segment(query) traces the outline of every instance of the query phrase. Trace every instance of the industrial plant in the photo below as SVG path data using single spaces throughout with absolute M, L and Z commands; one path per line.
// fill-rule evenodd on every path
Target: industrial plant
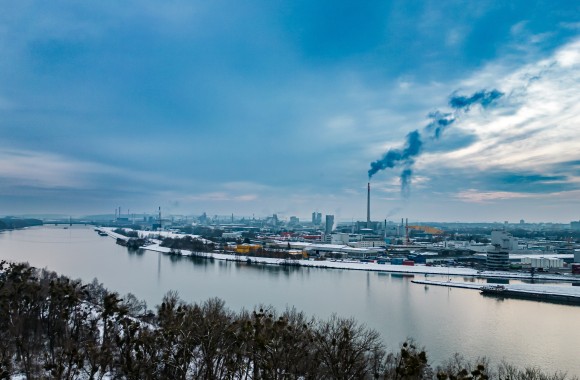
M 379 221 L 371 220 L 371 183 L 367 182 L 366 221 L 336 221 L 334 215 L 313 211 L 309 220 L 305 221 L 296 216 L 281 218 L 276 214 L 264 218 L 228 216 L 208 216 L 205 212 L 197 216 L 163 216 L 160 206 L 154 214 L 131 214 L 129 210 L 125 212 L 119 207 L 115 209 L 114 217 L 101 221 L 100 225 L 124 228 L 191 233 L 213 241 L 223 250 L 246 254 L 254 253 L 258 250 L 269 251 L 284 250 L 296 257 L 320 260 L 349 260 L 411 266 L 421 265 L 430 266 L 469 267 L 483 270 L 570 273 L 580 273 L 580 229 L 576 228 L 580 222 L 568 224 L 531 224 L 521 220 L 517 223 L 410 223 L 407 217 L 396 221 L 384 219 Z

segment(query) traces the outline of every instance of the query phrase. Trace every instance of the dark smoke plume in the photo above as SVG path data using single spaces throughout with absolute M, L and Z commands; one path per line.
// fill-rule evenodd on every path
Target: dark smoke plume
M 415 130 L 406 136 L 406 143 L 403 150 L 395 149 L 390 149 L 381 159 L 371 163 L 371 169 L 368 171 L 369 179 L 379 171 L 388 168 L 393 168 L 400 165 L 405 166 L 405 169 L 401 174 L 402 189 L 407 190 L 412 176 L 412 166 L 414 162 L 414 157 L 418 156 L 421 152 L 422 144 L 421 137 L 419 131 Z
M 496 100 L 504 95 L 501 91 L 495 90 L 487 91 L 483 90 L 475 93 L 470 97 L 462 96 L 457 96 L 455 95 L 450 98 L 449 104 L 452 108 L 457 109 L 463 109 L 468 111 L 473 104 L 480 104 L 484 108 L 486 108 Z
M 470 96 L 462 96 L 453 94 L 450 98 L 449 105 L 453 110 L 452 112 L 442 112 L 438 111 L 432 112 L 427 116 L 432 120 L 429 124 L 425 126 L 423 132 L 431 136 L 432 140 L 438 140 L 442 135 L 445 129 L 454 123 L 460 114 L 468 113 L 473 105 L 479 105 L 486 109 L 505 94 L 495 89 L 490 91 L 482 90 L 475 93 Z M 414 158 L 420 155 L 423 145 L 420 132 L 416 130 L 406 135 L 406 144 L 402 150 L 391 148 L 381 159 L 371 163 L 371 167 L 368 172 L 369 179 L 380 170 L 402 166 L 404 168 L 400 175 L 401 183 L 401 191 L 404 196 L 408 196 L 413 173 Z
M 425 128 L 426 131 L 432 132 L 435 139 L 439 139 L 444 130 L 450 125 L 455 122 L 456 118 L 452 113 L 443 113 L 439 111 L 428 113 L 428 117 L 432 119 L 432 122 L 428 124 Z
M 402 194 L 406 197 L 410 195 L 410 187 L 412 175 L 413 174 L 412 169 L 410 164 L 409 166 L 404 169 L 401 173 L 400 177 L 401 181 L 401 190 Z
M 505 95 L 496 89 L 489 91 L 484 90 L 477 92 L 470 96 L 464 96 L 454 95 L 450 97 L 449 106 L 453 108 L 454 112 L 445 113 L 438 111 L 429 113 L 428 117 L 433 120 L 425 127 L 425 131 L 432 133 L 432 137 L 436 140 L 440 138 L 445 129 L 455 122 L 460 112 L 466 113 L 470 111 L 471 106 L 478 104 L 485 108 L 491 105 L 496 100 Z

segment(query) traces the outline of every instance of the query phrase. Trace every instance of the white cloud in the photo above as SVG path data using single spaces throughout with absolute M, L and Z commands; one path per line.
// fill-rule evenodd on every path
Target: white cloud
M 580 93 L 580 39 L 564 46 L 548 59 L 544 59 L 508 73 L 497 63 L 461 83 L 459 87 L 475 90 L 496 88 L 507 94 L 499 101 L 499 108 L 481 111 L 474 110 L 462 119 L 457 121 L 448 132 L 453 134 L 453 129 L 459 129 L 466 133 L 477 135 L 478 142 L 466 148 L 452 152 L 426 155 L 421 159 L 421 164 L 427 166 L 434 165 L 455 168 L 468 168 L 480 170 L 522 170 L 540 172 L 547 170 L 559 162 L 576 160 L 580 158 L 580 135 L 577 130 L 580 123 L 580 103 L 577 98 Z
M 270 187 L 266 185 L 259 183 L 247 181 L 236 181 L 234 182 L 228 182 L 221 184 L 222 188 L 228 191 L 235 191 L 252 192 L 265 191 L 270 189 Z
M 506 192 L 492 191 L 484 192 L 474 189 L 458 192 L 455 197 L 462 201 L 474 203 L 485 203 L 493 201 L 504 200 L 518 199 L 535 197 L 536 196 L 528 193 Z
M 517 36 L 521 34 L 525 31 L 526 27 L 529 22 L 529 20 L 524 20 L 515 24 L 510 28 L 510 32 L 512 36 Z
M 562 67 L 567 68 L 571 67 L 576 66 L 580 63 L 580 41 L 579 39 L 565 48 L 559 50 L 556 54 L 556 60 Z
M 572 30 L 576 30 L 580 29 L 580 22 L 561 22 L 560 25 L 563 28 Z
M 565 203 L 569 205 L 578 202 L 580 195 L 580 190 L 562 191 L 546 194 L 542 194 L 518 192 L 496 191 L 482 191 L 475 189 L 469 189 L 455 194 L 455 198 L 468 203 L 491 203 L 503 201 L 507 201 L 521 199 L 537 200 L 544 204 L 547 203 Z
M 446 37 L 445 42 L 448 47 L 456 47 L 462 44 L 464 40 L 469 33 L 470 32 L 467 27 L 458 27 L 452 29 L 448 31 Z
M 90 185 L 86 179 L 86 175 L 91 174 L 108 172 L 114 169 L 100 165 L 87 162 L 82 162 L 70 160 L 63 156 L 51 153 L 26 151 L 22 150 L 4 149 L 0 149 L 0 179 L 5 185 L 12 186 L 31 186 L 45 188 L 84 188 Z
M 355 127 L 355 121 L 353 117 L 346 115 L 339 115 L 341 116 L 336 116 L 327 121 L 326 125 L 329 130 L 329 132 L 334 133 L 339 133 L 348 132 Z
M 244 202 L 255 201 L 260 197 L 256 194 L 234 194 L 226 192 L 216 191 L 218 192 L 210 192 L 188 195 L 172 196 L 170 198 L 185 202 L 201 201 L 218 202 L 233 201 L 240 202 Z M 169 194 L 164 194 L 165 198 Z

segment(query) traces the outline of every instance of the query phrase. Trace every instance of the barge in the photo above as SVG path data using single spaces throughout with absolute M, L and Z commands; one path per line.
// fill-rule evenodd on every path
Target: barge
M 513 298 L 560 303 L 576 305 L 580 305 L 580 297 L 576 295 L 556 293 L 526 291 L 515 289 L 510 289 L 500 285 L 494 285 L 490 286 L 485 286 L 480 289 L 480 293 L 485 296 L 489 296 L 503 298 Z

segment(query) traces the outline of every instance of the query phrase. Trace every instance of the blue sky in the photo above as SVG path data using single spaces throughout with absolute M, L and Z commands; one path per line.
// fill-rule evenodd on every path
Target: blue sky
M 417 130 L 422 147 L 411 157 L 372 175 L 372 215 L 374 219 L 407 217 L 411 220 L 466 221 L 567 221 L 580 219 L 580 10 L 577 1 L 282 1 L 100 1 L 1 1 L 0 30 L 0 214 L 57 213 L 77 215 L 112 212 L 118 205 L 133 212 L 154 212 L 159 205 L 168 213 L 195 215 L 203 213 L 265 216 L 277 212 L 282 219 L 294 214 L 307 219 L 314 210 L 345 220 L 364 218 L 369 168 L 389 151 L 404 152 L 408 134 Z M 502 94 L 489 103 L 476 102 L 467 108 L 455 108 L 451 98 L 467 99 L 482 91 Z M 453 119 L 436 137 L 429 123 Z

